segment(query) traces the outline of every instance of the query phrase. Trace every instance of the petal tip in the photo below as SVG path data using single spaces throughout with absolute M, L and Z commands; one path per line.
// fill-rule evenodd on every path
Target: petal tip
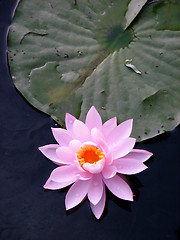
M 41 151 L 42 153 L 42 151 L 44 147 L 45 146 L 40 146 L 42 147 L 38 147 L 39 151 Z
M 51 130 L 54 136 L 54 132 L 55 132 L 57 128 L 55 128 L 51 127 Z
M 67 212 L 70 208 L 71 209 L 72 208 L 68 207 L 65 203 L 65 208 Z
M 132 124 L 134 120 L 133 119 L 129 119 L 129 120 Z
M 151 152 L 149 152 L 150 157 L 154 154 Z
M 94 214 L 94 216 L 95 216 L 98 221 L 102 215 L 103 214 L 97 215 Z
M 149 168 L 144 164 L 143 163 L 144 167 L 144 170 Z
M 65 200 L 65 207 L 66 211 L 67 211 L 73 208 L 75 206 L 68 204 L 68 203 L 66 199 Z
M 102 127 L 102 119 L 96 108 L 93 106 L 92 106 L 87 113 L 85 123 L 89 129 L 90 130 L 95 127 L 96 128 L 101 129 Z
M 51 131 L 54 132 L 52 131 L 56 131 L 60 128 L 56 127 L 51 127 Z
M 96 110 L 95 106 L 93 104 L 90 109 L 90 110 L 93 109 L 94 110 L 95 109 Z
M 49 181 L 51 180 L 48 179 L 44 185 L 43 188 L 46 189 L 51 189 L 48 187 L 49 183 Z
M 124 199 L 132 202 L 134 201 L 134 196 L 135 196 L 133 192 L 132 192 L 130 196 L 126 199 Z M 131 191 L 132 191 L 132 190 L 131 189 Z
M 148 151 L 147 152 L 147 158 L 142 162 L 144 162 L 150 159 L 153 155 L 153 153 Z
M 48 189 L 47 185 L 45 183 L 43 187 L 44 189 Z
M 134 201 L 133 196 L 133 194 L 132 192 L 132 196 L 130 196 L 126 198 L 122 199 L 124 198 L 121 199 L 133 202 Z

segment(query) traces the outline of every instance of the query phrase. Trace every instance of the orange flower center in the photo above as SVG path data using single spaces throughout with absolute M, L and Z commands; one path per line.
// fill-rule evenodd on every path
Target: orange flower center
M 95 164 L 102 159 L 106 157 L 105 156 L 103 152 L 98 148 L 96 146 L 90 145 L 85 145 L 85 146 L 80 148 L 76 153 L 77 153 L 77 157 L 79 162 L 82 168 L 85 163 Z

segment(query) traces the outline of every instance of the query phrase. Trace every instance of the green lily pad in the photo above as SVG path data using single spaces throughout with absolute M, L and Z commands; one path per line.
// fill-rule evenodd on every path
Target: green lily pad
M 83 120 L 89 108 L 94 105 L 100 113 L 104 121 L 117 115 L 119 123 L 129 118 L 134 118 L 134 126 L 132 135 L 139 141 L 155 136 L 165 131 L 173 129 L 180 121 L 180 83 L 179 79 L 180 73 L 180 24 L 179 13 L 180 5 L 179 1 L 157 2 L 143 7 L 146 1 L 125 0 L 121 1 L 117 0 L 79 0 L 75 1 L 71 0 L 34 1 L 23 0 L 17 7 L 8 37 L 9 61 L 10 69 L 15 85 L 28 101 L 37 108 L 50 115 L 59 123 L 64 126 L 65 113 L 68 112 Z

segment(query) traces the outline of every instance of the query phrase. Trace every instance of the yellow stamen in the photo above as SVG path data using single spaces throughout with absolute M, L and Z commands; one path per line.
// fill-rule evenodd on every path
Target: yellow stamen
M 76 153 L 77 153 L 77 157 L 79 162 L 82 168 L 84 164 L 85 163 L 95 164 L 99 161 L 104 158 L 105 158 L 105 156 L 103 152 L 98 148 L 96 146 L 90 145 L 85 145 L 85 146 L 80 148 Z

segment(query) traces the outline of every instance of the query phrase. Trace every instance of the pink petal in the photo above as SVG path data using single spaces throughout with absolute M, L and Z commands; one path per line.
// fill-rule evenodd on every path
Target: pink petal
M 109 135 L 107 140 L 108 144 L 114 143 L 113 144 L 117 142 L 121 139 L 125 138 L 129 138 L 130 135 L 132 130 L 133 119 L 128 119 L 130 120 L 125 121 L 119 125 L 115 128 L 113 130 L 110 135 Z
M 90 141 L 91 139 L 91 137 L 90 132 L 88 128 L 84 123 L 79 120 L 75 120 L 73 126 L 73 130 L 75 138 L 81 141 L 82 142 Z
M 102 145 L 106 147 L 105 140 L 104 142 L 104 137 L 101 131 L 97 128 L 92 128 L 91 132 L 91 136 L 94 143 L 97 143 L 95 144 L 99 147 Z
M 87 171 L 93 174 L 96 174 L 101 172 L 103 168 L 105 163 L 105 159 L 102 159 L 97 162 L 98 163 L 92 164 L 87 162 L 83 164 L 83 168 Z
M 65 200 L 66 210 L 68 210 L 74 207 L 80 203 L 85 197 L 88 191 L 89 185 L 89 184 L 91 180 L 81 181 L 82 180 L 77 180 L 69 190 L 67 193 Z
M 88 198 L 90 202 L 94 205 L 95 205 L 101 200 L 103 192 L 103 188 L 104 182 L 103 184 L 102 178 L 100 174 L 95 174 L 91 180 L 91 181 L 88 192 Z
M 104 182 L 108 188 L 113 194 L 119 198 L 126 200 L 133 201 L 133 195 L 132 191 L 129 186 L 120 176 L 116 175 L 112 178 L 108 179 L 103 178 Z
M 86 124 L 90 131 L 93 128 L 97 128 L 101 129 L 102 127 L 102 121 L 101 117 L 94 106 L 92 106 L 88 112 L 86 118 L 85 124 L 86 122 Z
M 124 159 L 129 158 L 134 159 L 139 161 L 144 162 L 150 158 L 153 154 L 152 153 L 145 150 L 137 149 L 132 149 L 132 151 L 122 158 Z
M 45 189 L 49 189 L 54 190 L 61 189 L 72 184 L 74 182 L 73 180 L 65 182 L 57 182 L 53 181 L 49 178 L 45 184 L 44 187 Z
M 103 124 L 102 131 L 104 135 L 104 136 L 108 137 L 111 132 L 117 127 L 117 118 L 115 117 L 113 118 L 112 118 L 107 121 Z
M 122 158 L 114 160 L 113 165 L 115 165 L 117 169 L 117 173 L 118 172 L 122 174 L 135 174 L 140 172 L 146 169 L 147 169 L 147 165 L 146 167 L 141 161 L 133 159 L 127 159 L 129 158 L 123 159 Z
M 96 218 L 99 219 L 101 216 L 104 210 L 105 205 L 106 197 L 105 187 L 103 185 L 103 194 L 101 200 L 95 205 L 94 205 L 91 203 L 90 202 L 91 209 Z
M 76 167 L 76 166 L 65 165 L 65 166 L 58 167 L 52 171 L 51 176 L 50 174 L 50 179 L 57 182 L 64 182 L 77 180 L 77 179 L 79 175 L 79 171 Z
M 74 152 L 78 151 L 82 143 L 78 140 L 74 139 L 75 140 L 70 141 L 69 146 L 70 149 Z
M 67 130 L 60 128 L 51 128 L 52 130 L 52 134 L 53 132 L 54 137 L 58 143 L 62 146 L 68 146 L 70 141 L 72 140 L 72 136 L 71 135 Z
M 113 159 L 121 158 L 122 157 L 128 154 L 133 148 L 135 144 L 136 140 L 135 138 L 126 138 L 128 139 L 124 139 L 118 142 L 118 144 L 110 149 L 110 151 L 111 151 L 113 155 Z
M 111 152 L 108 152 L 105 159 L 105 164 L 107 165 L 111 165 L 111 164 L 113 161 L 113 157 Z
M 103 152 L 104 153 L 108 154 L 109 149 L 108 148 L 107 144 L 105 142 L 101 137 L 98 141 L 98 145 L 99 147 Z
M 59 147 L 56 151 L 58 157 L 60 161 L 61 162 L 67 164 L 73 164 L 75 159 L 75 153 L 68 147 Z
M 65 121 L 66 127 L 67 130 L 71 132 L 73 129 L 73 124 L 76 119 L 74 116 L 68 113 L 66 113 Z
M 80 171 L 79 175 L 80 173 L 79 178 L 81 180 L 88 180 L 92 178 L 93 176 L 93 174 L 89 172 L 84 171 Z
M 109 165 L 109 166 L 106 165 L 103 169 L 102 174 L 104 178 L 111 178 L 115 176 L 117 171 L 116 166 Z
M 58 144 L 51 144 L 47 145 L 44 146 L 40 147 L 39 148 L 39 149 L 45 156 L 51 160 L 56 163 L 56 162 L 59 163 L 59 160 L 56 153 L 56 149 L 60 147 L 59 146 Z

